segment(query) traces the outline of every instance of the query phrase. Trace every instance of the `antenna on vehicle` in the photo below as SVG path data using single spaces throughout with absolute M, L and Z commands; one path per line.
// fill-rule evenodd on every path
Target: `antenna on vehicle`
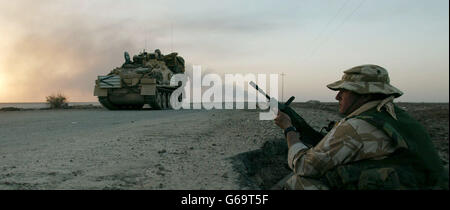
M 171 23 L 171 52 L 173 52 L 173 23 Z
M 149 35 L 149 33 L 148 30 L 145 36 L 145 47 L 143 51 L 145 54 L 145 50 L 146 50 L 148 46 L 147 46 Z

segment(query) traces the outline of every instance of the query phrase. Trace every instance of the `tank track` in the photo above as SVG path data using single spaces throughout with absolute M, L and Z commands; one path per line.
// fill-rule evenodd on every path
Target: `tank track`
M 98 99 L 101 105 L 110 110 L 119 110 L 120 108 L 120 107 L 110 102 L 107 96 L 98 96 Z
M 149 96 L 144 96 L 144 99 L 145 103 L 150 105 L 152 109 L 159 110 L 165 110 L 172 109 L 171 105 L 170 104 L 170 97 L 172 93 L 174 90 L 173 88 L 161 87 L 157 87 L 155 95 Z M 110 101 L 107 96 L 99 96 L 98 99 L 101 104 L 102 105 L 109 110 L 137 110 L 142 109 L 143 105 L 145 104 L 126 105 L 121 105 L 115 104 Z M 181 97 L 180 95 L 180 101 Z
M 109 100 L 107 96 L 99 96 L 98 99 L 100 103 L 101 104 L 106 108 L 109 110 L 141 110 L 144 105 L 144 104 L 126 105 L 118 105 L 113 103 Z
M 162 88 L 157 88 L 155 95 L 151 96 L 145 96 L 145 102 L 150 105 L 153 109 L 158 110 L 165 110 L 172 109 L 170 105 L 170 96 L 173 91 L 174 90 Z

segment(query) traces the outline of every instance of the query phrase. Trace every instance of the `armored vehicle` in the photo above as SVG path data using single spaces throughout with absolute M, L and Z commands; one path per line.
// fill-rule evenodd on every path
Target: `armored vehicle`
M 132 60 L 127 52 L 124 53 L 125 62 L 121 67 L 117 67 L 108 74 L 103 76 L 99 76 L 95 82 L 94 96 L 98 97 L 100 103 L 106 108 L 110 110 L 140 109 L 146 104 L 150 105 L 153 109 L 171 109 L 169 100 L 171 93 L 180 86 L 170 86 L 170 80 L 173 74 L 185 73 L 184 59 L 175 52 L 171 53 L 167 55 L 163 55 L 159 49 L 155 49 L 154 53 L 148 53 L 144 51 L 137 55 L 134 55 Z

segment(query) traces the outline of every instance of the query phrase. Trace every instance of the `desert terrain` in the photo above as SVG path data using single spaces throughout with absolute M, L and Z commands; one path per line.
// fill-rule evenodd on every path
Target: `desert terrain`
M 110 111 L 95 106 L 88 106 L 80 109 L 44 110 L 0 109 L 0 189 L 268 189 L 290 172 L 287 166 L 286 156 L 287 148 L 282 131 L 271 121 L 262 121 L 258 119 L 261 110 L 171 110 Z M 429 132 L 448 173 L 448 155 L 449 103 L 438 104 L 424 103 L 398 103 L 423 124 Z M 294 103 L 293 108 L 307 120 L 314 128 L 319 129 L 327 125 L 329 121 L 339 119 L 336 103 Z

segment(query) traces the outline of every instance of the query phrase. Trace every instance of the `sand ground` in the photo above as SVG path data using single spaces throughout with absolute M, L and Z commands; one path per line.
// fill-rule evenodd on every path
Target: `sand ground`
M 109 111 L 102 109 L 70 109 L 59 110 L 0 111 L 0 189 L 267 189 L 289 172 L 286 161 L 286 147 L 282 132 L 272 121 L 259 121 L 260 110 L 201 110 L 161 111 L 153 110 L 131 111 Z M 432 134 L 433 140 L 448 170 L 448 104 L 403 104 L 404 107 L 414 113 Z M 341 119 L 336 113 L 336 104 L 299 104 L 293 106 L 316 129 L 323 127 L 331 120 Z

